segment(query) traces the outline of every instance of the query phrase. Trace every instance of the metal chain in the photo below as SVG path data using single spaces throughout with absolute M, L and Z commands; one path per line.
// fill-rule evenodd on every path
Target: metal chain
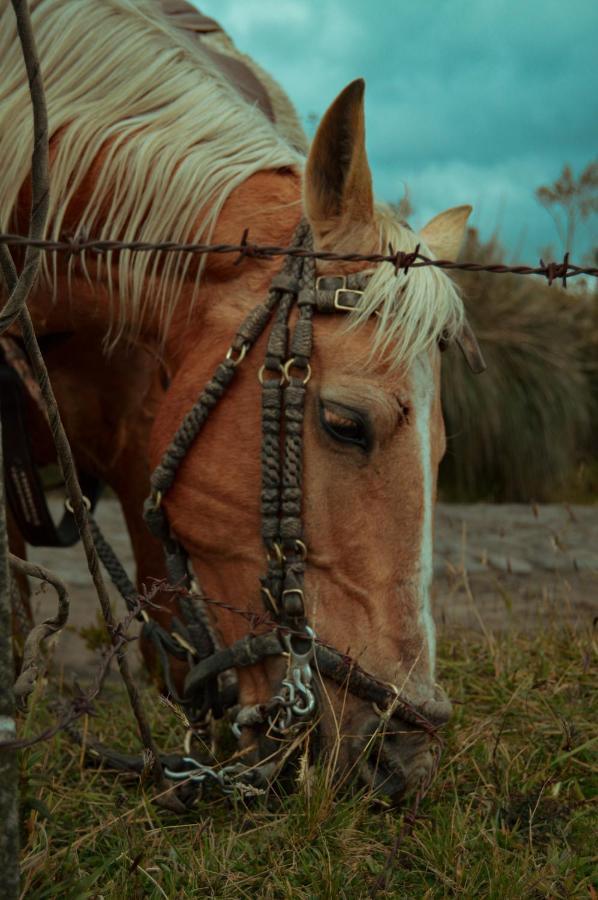
M 177 771 L 164 767 L 165 776 L 174 781 L 188 781 L 204 786 L 211 784 L 219 788 L 223 794 L 228 795 L 239 793 L 245 797 L 250 797 L 263 795 L 267 792 L 262 788 L 252 784 L 246 780 L 248 774 L 253 772 L 259 775 L 259 766 L 252 769 L 242 763 L 238 763 L 218 768 L 203 764 L 191 756 L 185 756 L 181 761 L 189 767 L 185 770 Z
M 307 652 L 301 652 L 296 649 L 293 642 L 293 635 L 288 634 L 282 634 L 282 641 L 289 655 L 289 661 L 286 679 L 282 681 L 280 693 L 273 697 L 273 702 L 278 702 L 278 709 L 269 714 L 268 723 L 272 729 L 282 735 L 286 734 L 294 727 L 304 724 L 314 711 L 316 706 L 316 700 L 312 685 L 313 675 L 311 664 L 314 658 L 314 644 L 315 636 L 314 632 L 309 626 L 305 626 L 305 631 L 310 642 Z

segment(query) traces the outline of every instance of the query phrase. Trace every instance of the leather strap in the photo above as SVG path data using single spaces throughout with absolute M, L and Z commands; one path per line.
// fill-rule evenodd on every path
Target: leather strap
M 80 537 L 73 515 L 66 510 L 59 524 L 55 524 L 48 507 L 42 482 L 33 458 L 26 417 L 26 393 L 22 380 L 13 368 L 6 361 L 4 354 L 0 347 L 0 414 L 2 418 L 2 435 L 7 499 L 22 536 L 31 546 L 66 547 L 74 545 Z M 102 486 L 100 481 L 87 473 L 79 472 L 79 479 L 83 493 L 89 500 L 93 511 L 101 492 Z

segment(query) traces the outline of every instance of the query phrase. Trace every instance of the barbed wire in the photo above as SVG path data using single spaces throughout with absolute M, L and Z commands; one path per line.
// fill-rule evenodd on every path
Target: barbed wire
M 0 244 L 16 247 L 32 247 L 48 252 L 60 252 L 75 256 L 90 252 L 98 255 L 126 251 L 137 253 L 151 252 L 170 253 L 189 253 L 197 255 L 218 254 L 236 254 L 235 265 L 247 258 L 266 260 L 287 256 L 310 258 L 323 261 L 369 262 L 378 264 L 384 262 L 392 264 L 397 272 L 402 271 L 406 274 L 410 268 L 434 267 L 441 269 L 497 274 L 538 275 L 546 278 L 550 286 L 557 279 L 566 287 L 568 279 L 582 275 L 598 278 L 598 266 L 580 266 L 570 261 L 569 252 L 565 253 L 561 262 L 539 260 L 539 265 L 508 265 L 501 263 L 458 262 L 451 260 L 433 259 L 421 253 L 419 243 L 413 251 L 396 250 L 389 244 L 388 253 L 344 253 L 320 250 L 314 251 L 298 247 L 256 244 L 249 241 L 249 229 L 245 229 L 239 242 L 235 244 L 218 244 L 184 243 L 172 241 L 153 242 L 100 239 L 88 236 L 84 231 L 75 236 L 64 235 L 58 239 L 35 239 L 15 233 L 0 233 Z
M 84 715 L 95 716 L 96 712 L 94 703 L 100 696 L 113 659 L 126 644 L 136 641 L 138 637 L 129 635 L 129 628 L 140 613 L 162 608 L 154 602 L 163 585 L 156 580 L 149 589 L 144 586 L 143 591 L 132 600 L 132 604 L 125 617 L 113 623 L 110 645 L 105 648 L 101 655 L 88 691 L 83 691 L 75 680 L 73 687 L 73 698 L 60 704 L 60 714 L 52 725 L 48 726 L 45 730 L 32 737 L 8 740 L 1 743 L 0 751 L 27 749 L 51 739 L 58 733 L 66 729 Z

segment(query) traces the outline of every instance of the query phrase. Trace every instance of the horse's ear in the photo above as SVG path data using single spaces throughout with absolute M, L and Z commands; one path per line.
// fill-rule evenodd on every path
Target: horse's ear
M 323 117 L 311 146 L 307 162 L 304 185 L 304 199 L 307 215 L 316 232 L 323 236 L 342 221 L 347 224 L 370 224 L 373 220 L 373 204 L 372 181 L 365 148 L 364 101 L 365 83 L 363 79 L 358 79 L 349 84 L 336 98 Z
M 472 206 L 466 205 L 451 208 L 437 215 L 425 225 L 420 234 L 436 258 L 454 260 L 459 252 L 464 239 L 467 220 L 472 210 Z

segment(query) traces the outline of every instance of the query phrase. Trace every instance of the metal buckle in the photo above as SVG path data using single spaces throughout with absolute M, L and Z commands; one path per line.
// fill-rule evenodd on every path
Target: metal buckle
M 342 275 L 336 276 L 328 276 L 324 275 L 316 277 L 316 291 L 323 290 L 338 290 L 346 288 L 346 276 Z M 330 282 L 337 282 L 336 286 L 332 287 L 332 286 L 325 287 L 322 283 L 327 281 Z
M 304 593 L 302 589 L 298 588 L 291 588 L 282 591 L 281 600 L 282 609 L 288 614 L 295 616 L 303 614 L 305 606 Z M 291 595 L 296 595 L 298 598 L 298 610 L 294 612 L 289 610 L 286 603 L 285 598 Z
M 342 287 L 335 290 L 334 303 L 334 308 L 339 311 L 348 312 L 354 312 L 359 310 L 359 305 L 352 306 L 342 303 L 339 298 L 341 294 L 350 294 L 363 296 L 364 292 L 365 291 L 349 289 Z

